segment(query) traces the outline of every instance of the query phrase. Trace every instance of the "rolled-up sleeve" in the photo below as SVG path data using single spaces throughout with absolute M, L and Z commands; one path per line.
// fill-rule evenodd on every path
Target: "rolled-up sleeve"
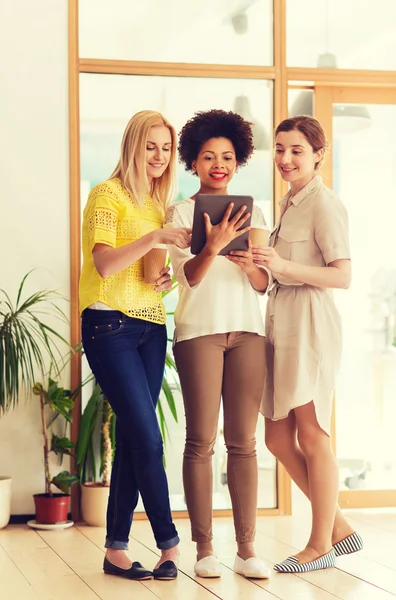
M 186 263 L 194 257 L 189 248 L 185 249 L 181 249 L 174 245 L 167 245 L 175 280 L 181 285 L 191 290 L 195 289 L 200 285 L 199 283 L 193 286 L 190 285 L 185 275 L 184 266 Z M 193 223 L 187 222 L 187 218 L 183 218 L 178 210 L 176 205 L 172 205 L 167 211 L 164 228 L 177 228 L 184 227 L 191 228 Z
M 343 259 L 351 259 L 349 236 L 348 216 L 345 206 L 336 196 L 321 199 L 318 203 L 315 218 L 315 240 L 321 251 L 326 265 L 336 260 Z

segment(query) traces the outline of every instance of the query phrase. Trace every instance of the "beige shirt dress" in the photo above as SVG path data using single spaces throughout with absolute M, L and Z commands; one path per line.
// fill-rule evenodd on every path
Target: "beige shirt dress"
M 333 393 L 341 358 L 342 343 L 341 320 L 330 290 L 304 284 L 283 276 L 277 276 L 269 292 L 266 315 L 266 352 L 267 374 L 261 409 L 265 417 L 274 420 L 286 418 L 291 410 L 313 401 L 319 426 L 330 436 L 330 429 Z M 282 258 L 310 266 L 322 267 L 337 259 L 350 259 L 347 212 L 344 206 L 332 190 L 326 187 L 319 176 L 315 177 L 292 198 L 290 191 L 280 202 L 280 218 L 271 234 L 269 243 Z

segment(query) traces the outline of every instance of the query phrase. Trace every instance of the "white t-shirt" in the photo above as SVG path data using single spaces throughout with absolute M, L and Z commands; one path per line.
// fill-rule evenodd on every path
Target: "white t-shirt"
M 238 331 L 253 332 L 264 337 L 264 324 L 259 303 L 259 298 L 262 294 L 254 290 L 243 270 L 223 256 L 217 256 L 212 263 L 203 279 L 197 285 L 190 287 L 184 272 L 184 264 L 195 256 L 187 249 L 181 249 L 173 245 L 168 247 L 168 249 L 175 278 L 178 282 L 179 298 L 174 317 L 175 323 L 174 343 L 201 336 Z M 194 200 L 187 199 L 169 207 L 166 219 L 167 226 L 192 228 L 194 208 Z M 261 210 L 254 204 L 251 223 L 252 227 L 261 227 L 266 226 L 265 220 Z

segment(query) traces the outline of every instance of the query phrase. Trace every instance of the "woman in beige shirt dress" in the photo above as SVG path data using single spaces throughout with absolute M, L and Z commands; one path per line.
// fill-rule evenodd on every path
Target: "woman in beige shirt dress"
M 350 553 L 361 549 L 362 541 L 345 520 L 337 506 L 338 486 L 338 471 L 330 440 L 330 428 L 333 394 L 341 356 L 341 327 L 340 316 L 330 292 L 330 288 L 348 288 L 351 280 L 351 271 L 347 213 L 344 206 L 331 189 L 325 187 L 317 172 L 322 162 L 327 143 L 320 122 L 310 117 L 303 116 L 284 120 L 275 132 L 275 163 L 283 179 L 290 184 L 290 190 L 280 203 L 280 218 L 271 235 L 268 249 L 254 249 L 255 261 L 271 270 L 274 278 L 269 294 L 266 318 L 266 346 L 267 374 L 262 405 L 266 423 L 266 443 L 271 452 L 281 461 L 292 478 L 312 503 L 312 531 L 305 549 L 273 567 L 280 572 L 301 572 L 333 566 L 337 555 Z

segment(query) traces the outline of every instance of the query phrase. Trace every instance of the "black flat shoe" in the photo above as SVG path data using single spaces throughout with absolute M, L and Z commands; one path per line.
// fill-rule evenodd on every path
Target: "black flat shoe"
M 161 580 L 172 580 L 177 578 L 178 572 L 177 567 L 173 561 L 169 560 L 163 562 L 159 567 L 154 569 L 153 572 L 154 579 Z
M 133 580 L 145 580 L 152 579 L 153 573 L 142 566 L 139 562 L 135 561 L 129 569 L 124 569 L 117 566 L 113 564 L 106 558 L 104 560 L 103 569 L 105 574 L 113 575 L 122 577 Z

